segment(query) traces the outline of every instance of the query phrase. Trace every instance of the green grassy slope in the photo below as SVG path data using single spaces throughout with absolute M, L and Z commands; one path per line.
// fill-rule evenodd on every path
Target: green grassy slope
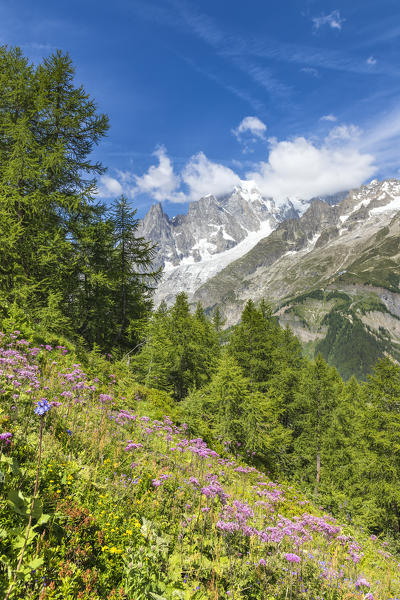
M 289 485 L 278 483 L 223 450 L 212 450 L 200 439 L 189 436 L 184 424 L 179 426 L 173 422 L 175 408 L 167 395 L 137 385 L 127 367 L 113 364 L 93 353 L 80 361 L 63 347 L 33 346 L 16 335 L 2 336 L 0 356 L 2 451 L 0 509 L 0 589 L 11 598 L 59 600 L 114 598 L 138 599 L 219 599 L 358 598 L 388 599 L 400 596 L 399 563 L 379 541 L 338 522 L 315 505 Z M 32 498 L 36 475 L 38 479 L 37 499 Z

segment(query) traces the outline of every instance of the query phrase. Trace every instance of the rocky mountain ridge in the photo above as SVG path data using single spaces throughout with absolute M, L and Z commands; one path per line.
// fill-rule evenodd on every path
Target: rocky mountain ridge
M 225 198 L 208 196 L 191 206 L 187 215 L 169 219 L 158 206 L 142 224 L 142 234 L 160 244 L 158 260 L 166 269 L 155 296 L 156 305 L 164 299 L 171 304 L 179 291 L 186 291 L 192 304 L 199 301 L 210 314 L 219 306 L 228 326 L 238 322 L 245 302 L 250 298 L 256 301 L 264 298 L 271 303 L 282 325 L 288 325 L 302 341 L 309 356 L 319 351 L 347 377 L 354 373 L 362 379 L 379 357 L 387 354 L 400 361 L 400 181 L 393 179 L 380 182 L 375 180 L 358 189 L 328 197 L 317 198 L 307 202 L 289 201 L 277 208 L 272 199 L 266 199 L 248 183 Z
M 243 181 L 229 194 L 219 197 L 210 194 L 190 204 L 187 214 L 177 216 L 171 219 L 164 212 L 161 204 L 156 204 L 151 207 L 139 227 L 138 234 L 156 243 L 157 247 L 154 265 L 163 268 L 164 273 L 155 295 L 156 305 L 163 299 L 172 303 L 177 291 L 186 291 L 190 296 L 205 282 L 231 263 L 245 254 L 261 240 L 267 236 L 283 221 L 289 218 L 296 219 L 308 208 L 310 202 L 293 198 L 278 205 L 273 199 L 263 197 L 253 181 Z
M 262 240 L 249 252 L 202 285 L 191 298 L 193 302 L 200 301 L 209 312 L 219 305 L 229 325 L 239 320 L 244 303 L 250 298 L 256 301 L 265 298 L 271 302 L 282 325 L 289 325 L 303 342 L 311 355 L 319 351 L 346 376 L 353 374 L 363 377 L 380 356 L 387 354 L 400 360 L 400 182 L 396 180 L 375 181 L 350 192 L 339 205 L 331 206 L 319 200 L 315 201 L 299 219 L 284 221 L 267 237 Z

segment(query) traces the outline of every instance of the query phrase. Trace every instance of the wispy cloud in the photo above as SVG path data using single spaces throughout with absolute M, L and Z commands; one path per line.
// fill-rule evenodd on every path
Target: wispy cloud
M 184 0 L 169 0 L 172 6 L 177 10 L 180 22 L 183 19 L 189 31 L 208 45 L 212 47 L 218 56 L 230 62 L 233 66 L 237 67 L 272 96 L 276 96 L 280 98 L 289 96 L 292 88 L 279 80 L 272 72 L 270 68 L 264 65 L 258 65 L 249 60 L 247 45 L 244 39 L 239 36 L 235 36 L 231 35 L 218 26 L 212 19 Z
M 269 39 L 267 40 L 256 40 L 252 39 L 246 46 L 246 52 L 248 56 L 256 56 L 260 58 L 267 58 L 288 63 L 297 64 L 303 69 L 325 69 L 352 73 L 373 75 L 374 74 L 364 60 L 347 53 L 335 49 L 321 48 L 309 45 L 288 43 Z M 388 72 L 392 75 L 396 74 L 399 70 L 390 68 Z M 234 48 L 231 52 L 235 52 Z
M 365 133 L 360 139 L 359 145 L 362 150 L 374 152 L 378 165 L 383 172 L 398 167 L 399 163 L 400 127 L 400 109 L 398 106 L 391 111 L 377 118 L 369 128 L 365 127 Z
M 326 114 L 328 115 L 324 115 L 321 117 L 320 118 L 321 121 L 335 122 L 337 121 L 337 117 L 335 115 L 331 114 Z
M 340 15 L 339 10 L 335 10 L 327 15 L 323 14 L 318 17 L 314 17 L 312 20 L 314 29 L 317 30 L 326 25 L 332 29 L 341 30 L 342 28 L 342 24 L 346 21 Z
M 269 95 L 283 99 L 288 99 L 292 92 L 292 88 L 277 79 L 272 73 L 271 69 L 267 68 L 268 67 L 258 65 L 251 61 L 237 57 L 232 61 L 256 83 L 266 91 Z
M 265 111 L 265 105 L 246 89 L 237 86 L 227 82 L 225 79 L 225 75 L 221 73 L 211 72 L 209 68 L 205 68 L 200 66 L 191 59 L 186 56 L 179 54 L 178 56 L 188 64 L 196 71 L 202 75 L 215 83 L 220 87 L 224 89 L 251 106 L 256 111 L 261 113 Z
M 335 127 L 331 130 L 325 140 L 328 143 L 334 143 L 346 141 L 353 142 L 353 143 L 359 139 L 363 131 L 357 126 L 353 124 L 347 125 L 343 124 Z
M 254 37 L 246 39 L 236 32 L 235 35 L 223 29 L 212 19 L 186 0 L 167 0 L 172 9 L 167 11 L 154 5 L 150 7 L 143 4 L 141 0 L 134 0 L 139 16 L 146 18 L 153 18 L 158 22 L 179 29 L 180 33 L 194 35 L 213 49 L 217 55 L 239 68 L 271 94 L 281 97 L 286 93 L 290 97 L 291 87 L 277 77 L 271 70 L 271 61 L 282 62 L 299 65 L 301 71 L 318 78 L 320 69 L 325 69 L 342 72 L 364 74 L 375 76 L 376 72 L 366 60 L 350 53 L 337 49 L 322 48 L 311 45 L 290 43 L 268 37 Z M 341 17 L 339 11 L 333 11 L 329 14 L 317 17 L 317 27 L 327 26 L 339 30 L 345 20 Z M 394 77 L 400 76 L 400 69 L 382 62 L 378 72 Z M 254 58 L 269 60 L 268 65 L 255 65 Z M 265 71 L 261 77 L 259 68 Z M 266 71 L 270 77 L 265 77 Z
M 208 44 L 215 47 L 221 45 L 225 40 L 225 34 L 208 15 L 199 11 L 196 7 L 182 0 L 170 0 L 170 4 L 175 8 L 186 23 L 192 32 Z
M 299 70 L 316 78 L 320 77 L 319 76 L 319 72 L 316 68 L 310 67 L 303 67 Z

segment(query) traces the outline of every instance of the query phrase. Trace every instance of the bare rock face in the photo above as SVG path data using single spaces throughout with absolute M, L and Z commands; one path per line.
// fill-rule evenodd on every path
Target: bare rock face
M 171 219 L 164 213 L 160 203 L 152 206 L 140 225 L 139 234 L 157 244 L 157 266 L 162 265 L 168 270 L 185 262 L 197 263 L 230 249 L 246 238 L 250 232 L 258 231 L 262 222 L 269 221 L 273 228 L 281 219 L 281 213 L 276 209 L 273 200 L 263 198 L 257 189 L 249 182 L 243 182 L 242 186 L 235 188 L 232 194 L 220 197 L 210 194 L 190 204 L 187 214 L 177 216 Z M 293 215 L 297 216 L 297 212 L 293 211 Z
M 267 236 L 256 244 L 249 252 L 230 264 L 196 290 L 193 299 L 202 301 L 207 309 L 217 305 L 222 306 L 229 323 L 234 323 L 238 313 L 236 307 L 251 297 L 256 300 L 264 296 L 276 303 L 319 286 L 327 286 L 338 280 L 364 282 L 388 280 L 387 289 L 392 290 L 391 280 L 396 284 L 399 265 L 400 247 L 396 232 L 400 218 L 400 182 L 396 180 L 380 182 L 374 180 L 369 184 L 351 192 L 338 205 L 331 205 L 316 199 L 299 218 L 284 220 Z M 378 270 L 377 263 L 383 266 Z
M 161 204 L 153 205 L 141 223 L 138 234 L 154 242 L 157 246 L 155 265 L 163 267 L 164 273 L 155 295 L 155 304 L 164 299 L 168 302 L 173 300 L 177 292 L 185 291 L 191 296 L 204 283 L 234 261 L 244 255 L 262 239 L 269 235 L 281 222 L 288 220 L 298 220 L 311 203 L 295 199 L 276 204 L 273 199 L 264 197 L 252 181 L 243 181 L 229 194 L 219 197 L 210 194 L 190 204 L 187 214 L 177 216 L 171 219 L 163 211 Z M 320 200 L 319 205 L 326 206 Z

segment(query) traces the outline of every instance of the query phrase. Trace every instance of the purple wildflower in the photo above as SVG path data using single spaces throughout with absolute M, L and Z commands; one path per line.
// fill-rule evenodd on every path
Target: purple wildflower
M 134 443 L 130 441 L 129 441 L 127 446 L 126 446 L 124 450 L 126 451 L 140 449 L 138 448 L 143 448 L 143 445 L 140 443 Z
M 365 578 L 361 577 L 359 577 L 356 582 L 355 585 L 356 588 L 365 587 L 370 588 L 370 584 Z
M 285 558 L 288 562 L 299 563 L 301 560 L 299 556 L 293 553 L 288 553 L 284 555 Z

